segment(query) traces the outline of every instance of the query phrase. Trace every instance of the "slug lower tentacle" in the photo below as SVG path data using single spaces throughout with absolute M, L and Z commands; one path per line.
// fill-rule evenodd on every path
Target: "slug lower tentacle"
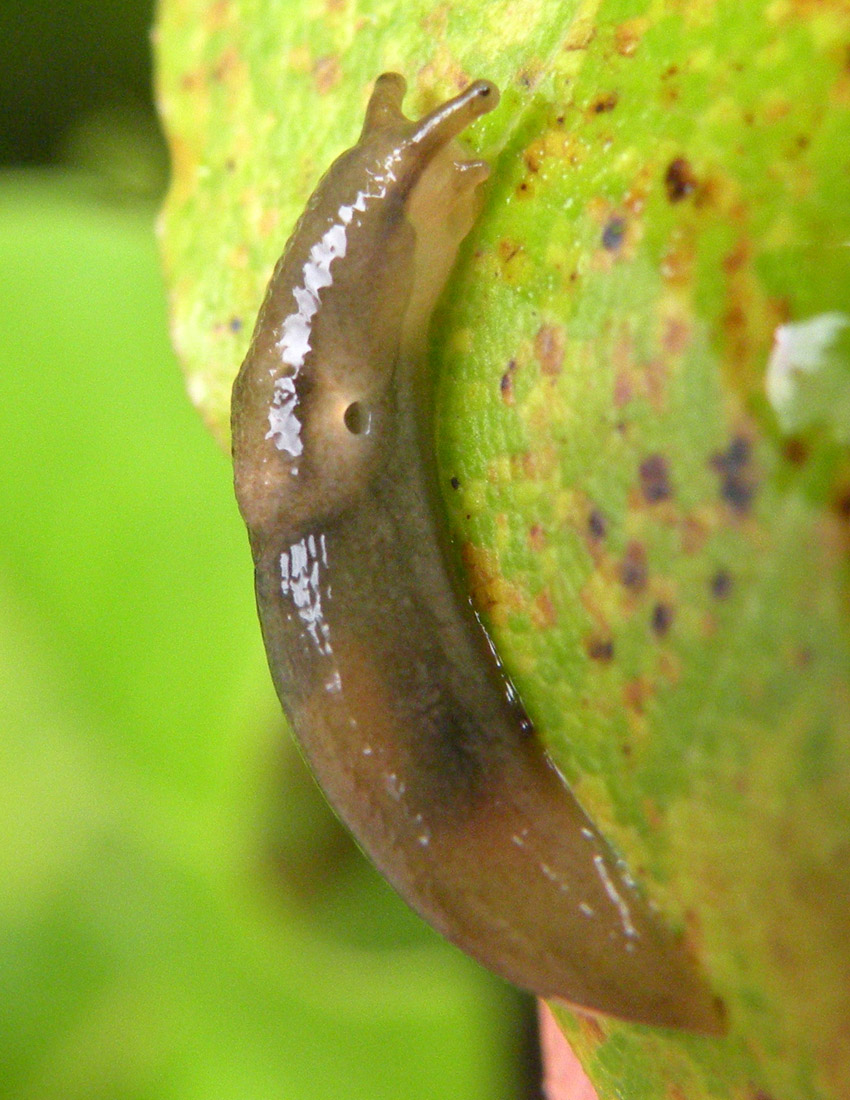
M 270 282 L 247 357 L 234 384 L 232 425 L 236 493 L 248 529 L 255 565 L 257 601 L 271 670 L 286 715 L 327 797 L 360 844 L 405 899 L 448 938 L 507 979 L 538 994 L 635 1021 L 714 1033 L 720 1027 L 717 1008 L 685 950 L 653 914 L 547 758 L 454 569 L 441 522 L 425 344 L 431 311 L 478 211 L 486 164 L 466 160 L 453 138 L 499 101 L 495 86 L 480 80 L 416 123 L 400 112 L 406 84 L 398 74 L 386 74 L 377 80 L 359 142 L 332 165 L 306 207 Z

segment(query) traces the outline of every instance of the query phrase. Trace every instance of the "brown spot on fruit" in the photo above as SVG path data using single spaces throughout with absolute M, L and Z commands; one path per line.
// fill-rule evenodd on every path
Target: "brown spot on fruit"
M 338 56 L 333 55 L 327 55 L 318 59 L 315 65 L 313 76 L 316 87 L 320 95 L 326 94 L 339 84 L 342 74 Z
M 632 400 L 634 393 L 632 382 L 626 370 L 618 372 L 615 378 L 613 398 L 615 406 L 620 408 Z
M 698 553 L 705 545 L 711 531 L 711 525 L 705 518 L 695 515 L 687 515 L 684 520 L 681 529 L 681 538 L 682 550 L 687 554 Z
M 601 663 L 610 663 L 614 655 L 614 648 L 613 641 L 608 638 L 593 637 L 587 640 L 586 645 L 587 653 L 591 660 L 597 661 Z
M 205 77 L 203 72 L 199 69 L 185 71 L 180 80 L 181 89 L 185 92 L 192 92 L 203 86 L 205 82 Z
M 626 229 L 626 222 L 624 218 L 619 216 L 615 216 L 610 218 L 603 229 L 602 238 L 603 247 L 607 250 L 613 252 L 619 250 L 624 238 Z
M 667 196 L 670 202 L 675 203 L 681 201 L 691 195 L 697 189 L 698 181 L 688 161 L 684 158 L 676 158 L 668 165 L 664 179 Z
M 850 555 L 850 489 L 848 485 L 846 472 L 842 472 L 839 476 L 838 481 L 832 492 L 830 501 L 831 513 L 830 522 L 823 524 L 822 529 L 826 545 L 832 554 L 836 554 L 844 557 Z
M 724 256 L 722 263 L 725 272 L 729 275 L 733 275 L 739 271 L 747 265 L 750 259 L 750 248 L 749 243 L 746 238 L 741 238 L 732 250 Z
M 583 1040 L 589 1045 L 597 1046 L 607 1038 L 604 1028 L 596 1018 L 585 1013 L 578 1013 L 576 1017 L 579 1026 L 579 1030 Z
M 733 585 L 733 580 L 731 575 L 727 569 L 719 569 L 713 576 L 710 583 L 711 591 L 713 596 L 718 599 L 725 599 L 731 592 Z
M 521 455 L 513 456 L 511 460 L 511 470 L 516 472 L 518 476 L 531 480 L 542 480 L 551 476 L 558 465 L 559 455 L 557 450 L 552 444 L 536 448 Z
M 561 372 L 564 358 L 564 336 L 563 329 L 559 326 L 546 324 L 541 327 L 535 338 L 535 353 L 541 365 L 542 372 L 551 377 L 557 376 Z
M 604 538 L 607 532 L 607 522 L 603 513 L 599 509 L 593 508 L 588 517 L 588 531 L 592 539 L 598 541 Z
M 616 92 L 612 92 L 596 97 L 591 103 L 590 108 L 591 112 L 597 114 L 609 112 L 617 106 L 618 100 L 618 96 Z
M 530 548 L 537 553 L 543 550 L 546 544 L 546 535 L 543 527 L 539 524 L 535 523 L 530 528 L 528 534 L 528 540 Z
M 641 676 L 628 681 L 623 688 L 623 698 L 626 708 L 640 715 L 645 713 L 647 702 L 652 693 L 651 687 Z
M 681 355 L 687 348 L 691 338 L 691 330 L 688 323 L 677 318 L 669 318 L 665 326 L 662 338 L 664 350 L 672 355 Z
M 522 243 L 504 237 L 497 246 L 496 254 L 500 265 L 498 273 L 505 282 L 511 285 L 520 283 L 528 269 L 528 259 Z
M 615 29 L 614 36 L 615 47 L 620 56 L 629 57 L 634 55 L 638 47 L 641 38 L 650 25 L 650 19 L 643 17 L 635 17 L 619 24 Z
M 718 627 L 716 615 L 707 612 L 702 618 L 700 622 L 700 629 L 704 638 L 708 640 L 713 639 L 716 635 Z
M 666 458 L 660 454 L 652 454 L 642 461 L 639 468 L 641 490 L 645 499 L 650 504 L 669 499 L 672 494 L 670 483 L 668 464 Z
M 840 520 L 846 523 L 850 521 L 850 489 L 844 489 L 838 493 L 835 499 L 835 510 Z
M 800 670 L 808 668 L 812 662 L 813 656 L 811 649 L 804 647 L 795 647 L 790 655 L 790 662 L 793 667 Z
M 593 625 L 593 638 L 606 640 L 611 638 L 612 631 L 609 623 L 607 611 L 607 601 L 604 595 L 604 579 L 598 574 L 594 574 L 586 585 L 579 591 L 579 598 Z
M 213 31 L 217 31 L 227 27 L 232 14 L 231 4 L 226 0 L 217 0 L 207 9 L 205 20 L 205 26 L 208 34 Z
M 785 441 L 782 450 L 784 458 L 793 465 L 801 466 L 805 464 L 809 456 L 809 446 L 805 441 L 797 437 L 791 437 Z
M 513 374 L 516 368 L 516 360 L 511 359 L 507 367 L 500 380 L 500 391 L 502 398 L 506 404 L 510 405 L 514 404 Z
M 742 435 L 736 435 L 731 441 L 725 452 L 714 453 L 709 463 L 720 476 L 720 496 L 735 512 L 742 514 L 748 511 L 757 487 L 757 483 L 751 464 L 751 445 L 749 439 Z
M 661 265 L 661 274 L 667 283 L 676 286 L 686 286 L 691 282 L 695 265 L 696 255 L 696 250 L 694 242 L 688 234 L 681 234 L 675 231 L 670 237 L 670 244 L 662 258 Z
M 665 410 L 667 402 L 667 383 L 669 371 L 666 361 L 658 357 L 654 357 L 647 362 L 644 369 L 643 388 L 647 398 L 655 411 L 660 414 Z
M 563 42 L 563 51 L 568 52 L 586 49 L 596 36 L 596 28 L 588 18 L 580 18 L 573 21 Z
M 621 583 L 631 592 L 638 593 L 645 590 L 648 578 L 648 571 L 645 547 L 640 542 L 632 541 L 627 546 L 619 568 L 619 575 Z
M 535 598 L 532 610 L 532 620 L 539 629 L 546 629 L 554 627 L 558 621 L 557 609 L 548 590 L 544 588 Z
M 658 678 L 667 682 L 668 685 L 674 686 L 680 682 L 682 673 L 681 661 L 676 656 L 665 650 L 659 653 L 658 664 Z
M 214 82 L 225 82 L 234 75 L 240 67 L 241 63 L 239 55 L 236 50 L 231 48 L 225 50 L 211 70 L 211 77 Z
M 652 628 L 654 633 L 659 637 L 663 637 L 668 633 L 673 621 L 674 615 L 674 609 L 670 604 L 659 601 L 653 609 L 652 618 Z
M 529 172 L 536 175 L 540 170 L 540 162 L 539 149 L 535 146 L 531 146 L 523 153 L 523 159 Z
M 498 557 L 492 550 L 466 542 L 461 546 L 461 555 L 469 583 L 473 602 L 478 609 L 486 611 L 494 622 L 504 623 L 509 612 L 521 610 L 527 606 L 526 597 L 517 587 L 506 580 L 500 571 Z
M 635 399 L 645 398 L 656 412 L 664 412 L 668 402 L 668 384 L 670 372 L 670 358 L 658 354 L 647 359 L 637 344 L 633 327 L 629 321 L 618 324 L 611 346 L 611 360 L 614 370 L 612 399 L 616 407 L 621 408 Z

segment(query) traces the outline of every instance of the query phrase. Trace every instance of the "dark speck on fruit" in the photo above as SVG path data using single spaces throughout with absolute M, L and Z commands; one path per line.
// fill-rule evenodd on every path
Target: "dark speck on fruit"
M 658 602 L 653 609 L 652 622 L 652 628 L 655 634 L 661 637 L 667 634 L 673 621 L 674 613 L 673 609 L 669 604 L 662 602 Z
M 670 202 L 678 202 L 686 198 L 694 192 L 698 182 L 688 161 L 683 158 L 676 158 L 669 165 L 666 171 L 664 179 L 667 195 Z
M 593 660 L 603 663 L 608 663 L 613 659 L 614 651 L 613 642 L 609 639 L 592 638 L 587 643 L 587 652 L 589 657 Z
M 618 250 L 624 239 L 626 223 L 624 218 L 616 216 L 608 220 L 604 228 L 602 236 L 602 243 L 605 248 L 610 251 L 614 251 Z
M 714 575 L 711 580 L 711 591 L 714 597 L 718 599 L 725 599 L 731 592 L 733 585 L 733 581 L 730 573 L 725 569 L 719 569 Z
M 613 110 L 616 106 L 618 102 L 618 97 L 617 93 L 614 92 L 598 96 L 591 104 L 591 108 L 594 113 L 604 113 Z
M 588 529 L 591 537 L 597 540 L 604 538 L 607 532 L 607 522 L 603 513 L 598 509 L 594 508 L 590 513 L 588 519 Z
M 630 542 L 627 547 L 621 563 L 619 573 L 621 582 L 629 591 L 640 592 L 646 588 L 648 575 L 645 546 L 637 542 Z
M 756 479 L 751 467 L 751 444 L 746 437 L 739 435 L 732 439 L 726 451 L 716 453 L 711 459 L 710 464 L 721 477 L 720 488 L 721 498 L 736 512 L 743 513 L 748 510 L 757 487 Z
M 787 461 L 795 465 L 804 465 L 809 456 L 809 447 L 805 441 L 797 437 L 792 437 L 787 439 L 783 447 L 783 455 Z
M 647 502 L 654 503 L 668 499 L 671 495 L 671 490 L 668 465 L 665 457 L 660 454 L 652 454 L 641 462 L 639 469 L 642 493 Z
M 507 368 L 500 379 L 500 390 L 503 400 L 508 404 L 513 404 L 513 375 L 516 369 L 516 361 L 512 358 L 508 364 Z

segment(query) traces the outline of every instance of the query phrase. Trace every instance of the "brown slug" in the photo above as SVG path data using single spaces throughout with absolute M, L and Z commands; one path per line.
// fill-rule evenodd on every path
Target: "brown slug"
M 487 164 L 465 160 L 454 138 L 499 101 L 496 86 L 481 79 L 415 123 L 401 113 L 405 79 L 387 72 L 376 82 L 358 144 L 335 160 L 309 201 L 272 276 L 248 352 L 233 388 L 232 427 L 236 493 L 254 557 L 257 601 L 272 676 L 288 720 L 331 805 L 390 883 L 433 926 L 496 973 L 543 997 L 642 1023 L 715 1032 L 721 1027 L 716 1004 L 682 945 L 657 919 L 549 761 L 458 576 L 444 533 L 434 451 L 431 382 L 425 351 L 431 311 L 479 209 Z

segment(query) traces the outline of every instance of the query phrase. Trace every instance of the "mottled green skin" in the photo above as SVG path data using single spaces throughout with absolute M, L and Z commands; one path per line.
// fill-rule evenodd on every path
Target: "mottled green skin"
M 441 314 L 434 356 L 442 368 L 439 451 L 446 502 L 484 614 L 539 729 L 585 805 L 671 920 L 684 922 L 730 1012 L 731 1033 L 725 1041 L 702 1041 L 616 1025 L 595 1027 L 561 1016 L 602 1097 L 842 1100 L 848 1091 L 850 729 L 847 561 L 850 466 L 827 409 L 792 440 L 784 436 L 764 393 L 765 371 L 776 325 L 847 307 L 850 290 L 850 17 L 843 3 L 512 4 L 510 20 L 500 5 L 402 6 L 376 30 L 352 30 L 371 6 L 357 5 L 286 29 L 307 69 L 275 77 L 273 52 L 244 60 L 252 80 L 234 79 L 226 98 L 207 82 L 181 100 L 175 88 L 188 67 L 213 66 L 221 45 L 187 63 L 176 8 L 165 8 L 175 56 L 167 91 L 192 157 L 223 166 L 229 148 L 240 162 L 246 111 L 271 118 L 272 102 L 288 96 L 302 116 L 317 91 L 317 58 L 336 58 L 342 83 L 326 91 L 327 144 L 342 147 L 338 131 L 350 85 L 364 89 L 383 60 L 417 73 L 426 100 L 433 83 L 492 58 L 488 71 L 506 90 L 503 118 L 485 136 L 506 138 L 485 212 Z M 209 369 L 223 381 L 245 344 L 225 331 L 228 318 L 247 308 L 275 257 L 271 243 L 246 271 L 232 260 L 271 209 L 282 170 L 302 199 L 318 174 L 316 137 L 305 132 L 285 156 L 213 176 L 191 197 L 177 184 L 169 217 L 168 260 L 186 283 L 180 317 L 202 299 L 205 314 L 181 334 L 190 373 Z M 192 246 L 210 208 L 219 218 L 208 248 Z M 226 403 L 210 395 L 205 415 L 223 419 Z M 199 101 L 218 122 L 200 125 Z M 528 37 L 514 36 L 512 19 L 524 22 Z M 422 40 L 423 19 L 436 41 Z
M 452 138 L 499 99 L 495 87 L 481 80 L 416 124 L 400 114 L 404 80 L 386 73 L 376 83 L 359 143 L 335 161 L 311 196 L 269 284 L 247 356 L 233 385 L 232 434 L 236 496 L 251 539 L 258 607 L 270 669 L 290 725 L 331 804 L 365 851 L 405 899 L 438 930 L 499 974 L 533 993 L 639 1022 L 711 1033 L 722 1029 L 718 1008 L 681 942 L 658 922 L 552 767 L 457 576 L 446 542 L 434 456 L 433 398 L 426 337 L 434 302 L 474 218 L 486 166 L 457 157 Z

